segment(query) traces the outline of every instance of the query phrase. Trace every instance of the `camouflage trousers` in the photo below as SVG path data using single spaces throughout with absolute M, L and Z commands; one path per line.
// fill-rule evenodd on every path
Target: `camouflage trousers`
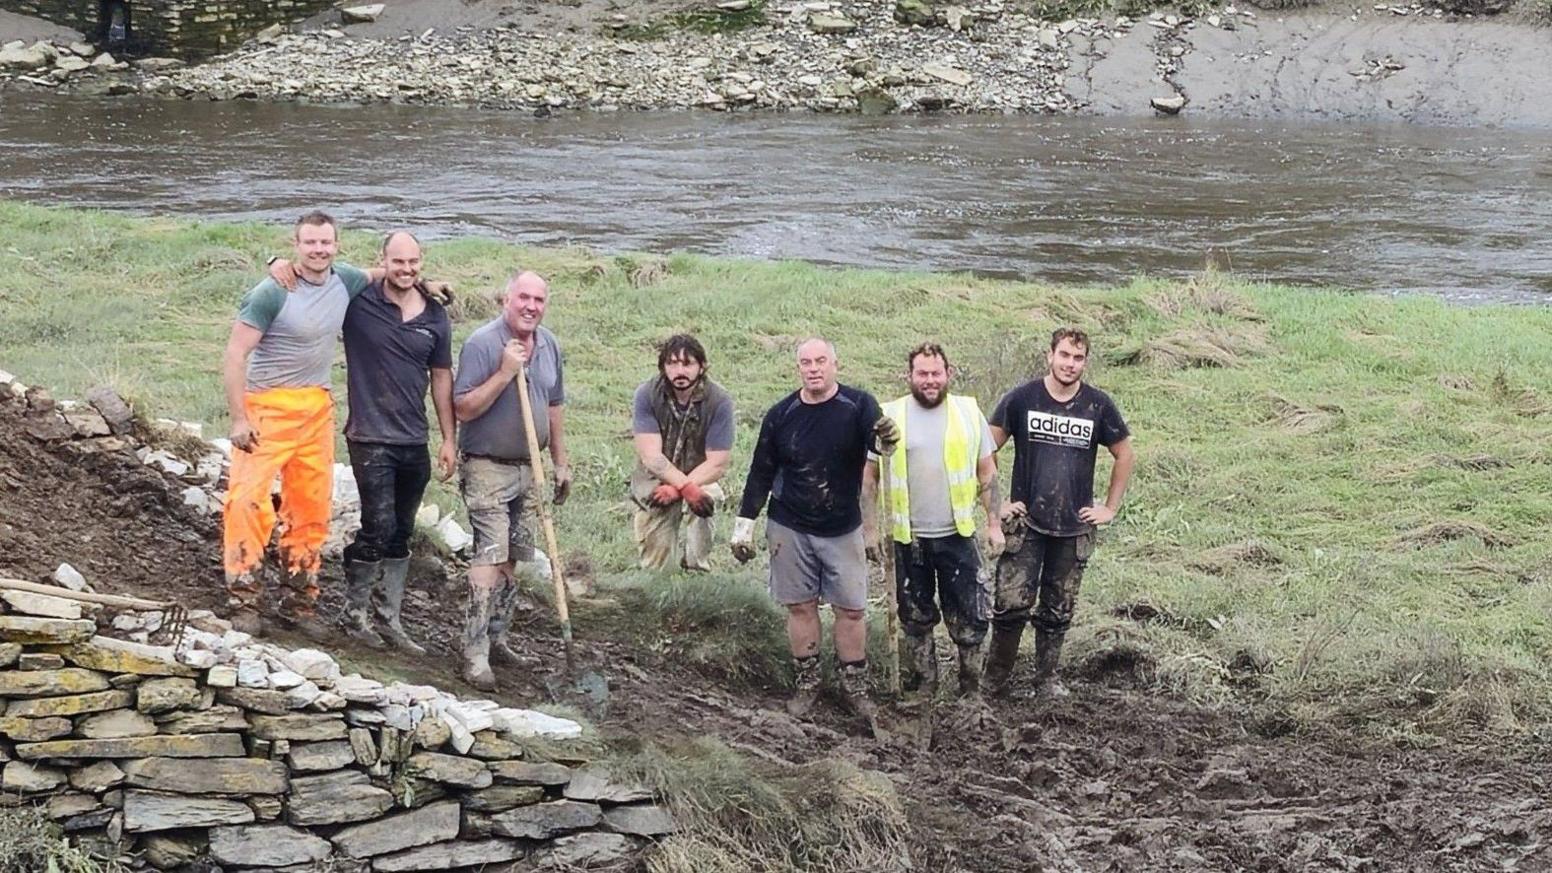
M 1030 529 L 1019 520 L 1005 525 L 1006 549 L 997 562 L 992 623 L 1002 628 L 1021 628 L 1027 622 L 1032 622 L 1038 630 L 1050 634 L 1065 634 L 1072 620 L 1084 570 L 1094 548 L 1094 536 L 1092 532 L 1074 536 L 1051 536 Z

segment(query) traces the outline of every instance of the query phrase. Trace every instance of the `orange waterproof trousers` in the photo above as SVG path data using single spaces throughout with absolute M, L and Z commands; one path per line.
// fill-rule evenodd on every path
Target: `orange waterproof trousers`
M 296 613 L 310 613 L 318 597 L 316 578 L 321 562 L 321 548 L 327 537 L 331 511 L 334 448 L 333 401 L 329 392 L 319 387 L 269 389 L 245 394 L 244 405 L 259 441 L 252 451 L 233 450 L 224 509 L 223 553 L 228 590 L 235 605 L 255 606 L 262 594 L 262 584 L 254 575 L 262 562 L 277 519 L 271 496 L 275 475 L 280 475 L 280 556 L 285 575 L 287 607 Z

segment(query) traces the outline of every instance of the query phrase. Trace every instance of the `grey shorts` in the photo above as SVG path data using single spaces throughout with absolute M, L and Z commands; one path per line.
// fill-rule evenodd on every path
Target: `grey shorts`
M 868 579 L 864 540 L 861 529 L 836 537 L 823 537 L 800 533 L 768 520 L 766 529 L 770 568 L 769 588 L 774 600 L 783 605 L 793 605 L 818 599 L 842 609 L 863 610 L 866 606 Z
M 465 456 L 461 463 L 461 494 L 467 509 L 474 540 L 471 566 L 486 566 L 535 560 L 534 540 L 525 518 L 525 507 L 532 490 L 532 472 L 526 463 L 516 464 Z

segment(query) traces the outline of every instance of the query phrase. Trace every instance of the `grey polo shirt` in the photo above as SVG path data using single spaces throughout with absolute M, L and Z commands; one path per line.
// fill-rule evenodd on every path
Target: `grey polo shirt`
M 525 461 L 529 455 L 520 403 L 514 380 L 481 416 L 464 424 L 459 433 L 459 447 L 464 454 Z M 531 404 L 535 412 L 535 429 L 541 451 L 549 442 L 548 407 L 564 405 L 565 399 L 561 350 L 553 333 L 541 325 L 536 329 L 534 348 L 528 364 L 528 379 Z M 454 387 L 455 398 L 465 395 L 485 382 L 500 369 L 502 352 L 507 342 L 514 338 L 503 317 L 499 316 L 475 330 L 466 340 L 461 349 Z

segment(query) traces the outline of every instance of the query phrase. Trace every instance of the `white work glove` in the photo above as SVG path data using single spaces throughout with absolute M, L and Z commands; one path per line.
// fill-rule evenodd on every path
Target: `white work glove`
M 756 552 L 752 541 L 756 519 L 739 517 L 735 521 L 730 543 L 733 556 L 741 563 L 746 563 L 755 557 Z

